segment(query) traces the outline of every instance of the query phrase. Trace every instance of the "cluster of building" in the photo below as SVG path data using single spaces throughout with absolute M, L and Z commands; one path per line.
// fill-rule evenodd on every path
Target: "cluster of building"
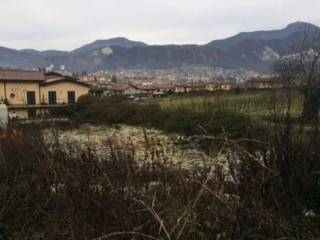
M 130 98 L 155 97 L 161 97 L 165 96 L 169 94 L 176 94 L 196 92 L 215 91 L 229 91 L 236 87 L 231 83 L 209 83 L 193 82 L 176 84 L 170 83 L 135 82 L 134 82 L 129 83 L 110 83 L 107 87 L 103 88 L 92 88 L 90 91 L 92 95 L 97 96 L 105 96 L 120 95 L 127 96 Z
M 113 75 L 112 75 L 108 73 L 100 72 L 102 73 L 86 74 L 82 74 L 79 76 L 79 80 L 82 82 L 84 82 L 89 84 L 92 86 L 101 86 L 109 84 L 111 82 L 112 82 Z
M 80 79 L 75 77 L 69 76 L 54 72 L 48 72 L 44 70 L 32 71 L 20 70 L 0 69 L 0 102 L 4 103 L 8 106 L 10 118 L 26 118 L 45 113 L 52 108 L 59 107 L 68 104 L 72 104 L 76 103 L 80 96 L 88 94 L 96 96 L 104 96 L 123 95 L 130 99 L 152 98 L 165 96 L 171 94 L 179 94 L 195 92 L 200 92 L 229 91 L 236 88 L 257 89 L 274 88 L 280 85 L 272 78 L 253 78 L 247 81 L 245 86 L 240 85 L 233 82 L 210 82 L 192 81 L 180 83 L 157 81 L 142 82 L 143 80 L 136 81 L 132 80 L 124 83 L 117 83 L 112 75 L 87 75 L 86 80 L 83 75 Z
M 235 82 L 239 82 L 260 75 L 253 71 L 249 71 L 245 69 L 226 69 L 217 67 L 197 66 L 183 66 L 178 68 L 158 69 L 118 69 L 105 72 L 105 74 L 115 75 L 120 80 L 127 81 L 125 80 L 160 81 L 185 82 L 192 81 L 203 82 L 231 80 Z M 99 73 L 102 74 L 102 72 Z
M 79 97 L 86 94 L 91 94 L 95 96 L 103 96 L 122 95 L 131 98 L 156 97 L 161 97 L 169 94 L 208 91 L 215 91 L 220 90 L 227 91 L 233 89 L 233 84 L 229 83 L 209 83 L 193 82 L 176 84 L 169 82 L 165 83 L 161 82 L 150 82 L 132 81 L 125 83 L 113 83 L 111 75 L 90 75 L 82 76 L 81 80 L 77 78 L 54 72 L 47 72 L 44 70 L 33 71 L 4 69 L 0 69 L 0 101 L 6 104 L 9 108 L 10 118 L 25 118 L 34 116 L 40 114 L 45 113 L 48 109 L 70 104 L 76 103 Z
M 196 92 L 206 92 L 225 91 L 229 91 L 235 89 L 241 89 L 245 90 L 256 89 L 263 89 L 280 88 L 281 84 L 274 78 L 252 78 L 244 82 L 239 84 L 232 82 L 198 82 L 198 81 L 178 83 L 167 82 L 167 83 L 152 82 L 148 82 L 134 81 L 126 83 L 116 83 L 110 82 L 104 85 L 95 85 L 90 91 L 92 95 L 99 96 L 104 96 L 121 95 L 128 96 L 132 98 L 137 97 L 137 98 L 146 97 L 160 97 L 165 96 L 169 94 L 178 94 Z
M 266 89 L 281 88 L 282 86 L 281 82 L 276 78 L 272 77 L 268 77 L 270 78 L 252 78 L 247 81 L 246 81 L 245 85 L 247 89 Z

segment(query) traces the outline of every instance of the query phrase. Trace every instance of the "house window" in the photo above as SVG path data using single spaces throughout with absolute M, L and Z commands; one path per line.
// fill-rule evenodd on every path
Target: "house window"
M 35 92 L 33 91 L 27 91 L 27 104 L 30 105 L 35 105 L 36 103 L 36 99 Z
M 50 105 L 54 105 L 57 104 L 57 98 L 56 91 L 49 91 L 48 93 L 48 97 L 49 103 Z
M 76 101 L 75 96 L 75 92 L 73 91 L 68 91 L 68 104 L 75 104 Z

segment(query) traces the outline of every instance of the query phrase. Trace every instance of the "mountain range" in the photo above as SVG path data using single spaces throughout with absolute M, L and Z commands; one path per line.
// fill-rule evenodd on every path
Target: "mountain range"
M 312 33 L 316 31 L 320 33 L 320 28 L 310 23 L 296 22 L 289 25 L 283 29 L 279 30 L 266 31 L 244 32 L 228 38 L 220 40 L 215 40 L 207 44 L 201 45 L 149 45 L 143 42 L 133 41 L 122 37 L 105 40 L 99 40 L 85 45 L 72 51 L 59 51 L 55 50 L 39 51 L 32 49 L 19 50 L 0 47 L 0 67 L 9 68 L 43 68 L 51 65 L 58 69 L 61 65 L 71 71 L 85 71 L 92 72 L 120 68 L 136 68 L 161 69 L 188 66 L 212 66 L 231 69 L 245 68 L 245 69 L 263 73 L 269 72 L 273 62 L 283 56 L 294 54 L 293 44 L 297 35 L 302 32 Z

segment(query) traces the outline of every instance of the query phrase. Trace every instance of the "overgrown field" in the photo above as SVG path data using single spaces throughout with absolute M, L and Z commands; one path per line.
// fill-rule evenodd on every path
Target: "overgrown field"
M 277 90 L 249 91 L 244 91 L 237 94 L 234 92 L 219 93 L 211 94 L 202 94 L 202 96 L 184 95 L 176 96 L 158 101 L 163 109 L 174 109 L 181 108 L 190 109 L 197 112 L 205 111 L 208 109 L 212 109 L 227 110 L 233 112 L 246 114 L 255 117 L 265 117 L 275 113 L 280 113 L 285 111 L 287 106 L 287 99 L 286 92 L 282 89 Z M 297 116 L 301 114 L 303 103 L 303 96 L 295 90 L 292 94 L 291 112 L 293 116 Z
M 134 146 L 130 147 L 126 139 L 120 140 L 111 135 L 96 149 L 89 144 L 84 146 L 74 141 L 68 144 L 55 133 L 49 142 L 43 137 L 37 126 L 24 126 L 21 139 L 10 135 L 0 138 L 0 239 L 14 239 L 25 240 L 42 239 L 101 240 L 105 239 L 118 240 L 136 239 L 171 240 L 218 239 L 222 240 L 289 239 L 318 239 L 320 235 L 320 164 L 319 134 L 315 129 L 314 134 L 304 138 L 293 137 L 288 130 L 279 128 L 275 137 L 266 142 L 249 139 L 232 140 L 225 135 L 221 137 L 201 136 L 192 136 L 192 141 L 200 142 L 209 148 L 211 157 L 202 165 L 195 164 L 186 169 L 181 162 L 168 157 L 166 146 L 161 147 L 156 141 L 144 141 L 147 146 L 144 150 L 145 156 L 150 156 L 150 149 L 155 149 L 153 156 L 144 160 L 136 151 L 142 151 Z M 66 134 L 71 138 L 80 132 L 73 131 Z M 101 147 L 106 154 L 100 155 Z
M 72 108 L 66 109 L 64 113 L 68 111 L 71 119 L 75 122 L 103 125 L 123 124 L 157 129 L 169 133 L 181 134 L 189 136 L 203 134 L 217 136 L 224 134 L 233 138 L 245 137 L 250 138 L 260 138 L 267 135 L 269 130 L 266 125 L 248 115 L 240 112 L 236 112 L 226 108 L 220 108 L 208 107 L 204 108 L 200 111 L 196 110 L 191 107 L 181 106 L 169 108 L 162 107 L 159 103 L 131 103 L 121 98 L 98 98 L 86 96 L 80 99 L 78 104 Z
M 217 239 L 222 240 L 290 239 L 299 240 L 320 238 L 320 139 L 319 128 L 301 127 L 298 135 L 290 118 L 280 118 L 287 110 L 285 92 L 275 96 L 270 92 L 253 92 L 238 95 L 228 94 L 213 96 L 191 97 L 186 96 L 158 103 L 131 103 L 122 98 L 98 98 L 87 96 L 81 98 L 77 105 L 65 108 L 60 112 L 52 113 L 58 116 L 69 116 L 70 122 L 57 125 L 53 123 L 18 125 L 22 132 L 21 136 L 12 131 L 0 137 L 0 239 L 41 239 L 102 240 L 106 239 L 171 240 Z M 269 125 L 265 123 L 270 110 L 278 113 L 280 121 Z M 298 113 L 301 109 L 301 97 L 294 94 L 292 109 Z

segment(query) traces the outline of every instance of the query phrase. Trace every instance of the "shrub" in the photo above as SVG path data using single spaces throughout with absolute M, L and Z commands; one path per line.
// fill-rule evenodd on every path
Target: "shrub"
M 165 112 L 165 117 L 163 120 L 163 129 L 166 131 L 171 132 L 175 132 L 190 135 L 199 133 L 199 125 L 204 122 L 202 120 L 202 115 L 192 111 L 185 109 L 177 109 L 175 110 L 170 110 Z
M 234 141 L 227 139 L 221 140 L 220 146 L 225 146 L 215 152 L 219 158 L 200 167 L 196 165 L 184 170 L 180 164 L 164 158 L 154 158 L 143 161 L 136 158 L 135 149 L 126 148 L 129 144 L 125 142 L 115 143 L 111 140 L 106 142 L 105 147 L 109 154 L 102 158 L 91 149 L 82 149 L 76 146 L 66 145 L 54 139 L 52 144 L 45 143 L 38 130 L 31 127 L 24 132 L 22 141 L 18 144 L 10 138 L 0 140 L 0 239 L 132 239 L 171 239 L 184 240 L 204 239 L 319 239 L 319 193 L 319 163 L 320 151 L 317 143 L 319 139 L 318 134 L 306 139 L 297 139 L 291 136 L 279 134 L 278 140 L 267 144 L 262 143 L 257 152 L 256 141 L 249 143 L 256 147 L 250 152 L 243 149 Z M 284 141 L 288 136 L 290 141 Z
M 255 123 L 247 116 L 240 113 L 232 112 L 228 110 L 216 110 L 207 108 L 199 112 L 192 109 L 184 108 L 163 109 L 157 104 L 144 104 L 130 103 L 121 98 L 115 98 L 115 97 L 100 99 L 93 98 L 88 96 L 80 99 L 77 107 L 77 111 L 81 120 L 93 123 L 106 124 L 126 124 L 137 125 L 157 128 L 169 132 L 173 132 L 187 135 L 200 134 L 208 134 L 219 135 L 227 133 L 233 138 L 253 136 L 260 137 L 266 133 L 266 129 L 259 124 Z

